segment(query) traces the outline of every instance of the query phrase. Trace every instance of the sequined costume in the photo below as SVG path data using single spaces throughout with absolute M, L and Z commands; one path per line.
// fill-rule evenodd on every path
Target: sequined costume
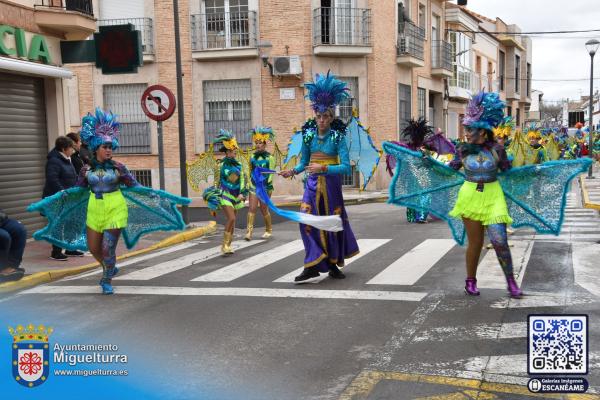
M 133 248 L 142 235 L 161 230 L 181 230 L 186 226 L 176 206 L 189 204 L 190 199 L 179 197 L 166 192 L 141 186 L 123 164 L 110 159 L 100 164 L 95 158 L 90 166 L 83 167 L 75 187 L 57 193 L 29 206 L 28 211 L 40 212 L 48 218 L 48 226 L 34 233 L 33 237 L 38 240 L 45 240 L 59 247 L 69 250 L 88 250 L 87 228 L 103 235 L 101 264 L 103 268 L 103 277 L 100 283 L 105 294 L 112 293 L 111 279 L 118 270 L 115 266 L 117 241 L 122 231 L 127 248 Z M 83 118 L 81 136 L 82 140 L 94 153 L 101 145 L 110 144 L 113 149 L 118 148 L 118 124 L 114 115 L 96 109 L 95 115 L 89 114 Z

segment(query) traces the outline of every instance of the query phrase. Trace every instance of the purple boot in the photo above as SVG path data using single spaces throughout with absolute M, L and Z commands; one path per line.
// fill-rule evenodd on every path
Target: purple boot
M 513 275 L 511 275 L 506 277 L 508 286 L 507 289 L 511 298 L 521 298 L 523 294 L 522 290 L 519 287 Z
M 480 294 L 479 290 L 477 288 L 477 282 L 476 278 L 467 278 L 465 281 L 465 293 L 468 295 L 475 296 L 479 296 Z

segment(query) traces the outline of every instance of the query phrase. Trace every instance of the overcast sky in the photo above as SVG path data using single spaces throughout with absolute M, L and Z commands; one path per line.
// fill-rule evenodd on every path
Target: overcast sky
M 589 95 L 590 57 L 585 48 L 585 42 L 592 38 L 600 39 L 600 32 L 587 33 L 544 35 L 544 38 L 533 37 L 533 77 L 532 88 L 544 91 L 544 99 L 555 100 L 563 98 L 578 99 L 581 94 Z M 468 0 L 468 8 L 492 19 L 497 16 L 509 24 L 517 24 L 523 32 L 600 29 L 600 1 L 596 0 Z M 594 60 L 594 76 L 600 78 L 600 49 Z M 536 79 L 583 79 L 587 80 L 572 82 L 552 82 L 536 81 Z M 594 79 L 594 87 L 600 90 L 600 79 Z

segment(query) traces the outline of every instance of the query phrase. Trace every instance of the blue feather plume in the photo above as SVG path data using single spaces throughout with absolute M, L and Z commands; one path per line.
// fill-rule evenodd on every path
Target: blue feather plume
M 317 74 L 315 80 L 312 82 L 304 84 L 309 93 L 305 96 L 311 100 L 313 111 L 322 113 L 342 102 L 350 97 L 349 90 L 346 83 L 338 79 L 329 71 L 328 71 L 327 75 Z

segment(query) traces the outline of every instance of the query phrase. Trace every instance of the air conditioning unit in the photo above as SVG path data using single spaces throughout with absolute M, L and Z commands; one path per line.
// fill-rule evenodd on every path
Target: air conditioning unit
M 403 37 L 400 37 L 399 40 L 399 54 L 407 54 L 409 49 L 410 43 L 410 37 L 405 37 L 407 36 Z
M 301 63 L 300 56 L 281 56 L 279 57 L 273 57 L 273 75 L 278 76 L 297 75 L 302 73 L 302 68 Z

